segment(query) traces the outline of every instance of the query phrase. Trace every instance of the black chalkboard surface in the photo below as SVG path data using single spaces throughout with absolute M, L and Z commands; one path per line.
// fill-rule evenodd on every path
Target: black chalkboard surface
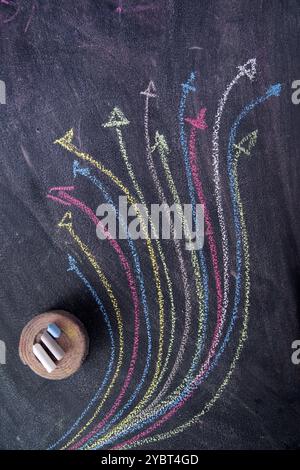
M 0 449 L 299 449 L 300 422 L 299 305 L 299 243 L 300 107 L 292 97 L 300 77 L 299 49 L 300 6 L 298 1 L 177 0 L 89 0 L 37 1 L 0 1 L 1 68 L 0 143 L 1 160 L 0 333 Z M 21 330 L 36 314 L 55 309 L 68 310 L 84 323 L 90 338 L 90 354 L 78 373 L 63 381 L 49 381 L 38 376 L 22 364 L 17 353 Z M 204 248 L 189 251 L 184 240 L 115 238 L 100 240 L 96 233 L 98 205 L 108 203 L 119 209 L 119 196 L 127 196 L 128 204 L 183 204 L 204 205 Z M 124 220 L 117 210 L 117 221 Z

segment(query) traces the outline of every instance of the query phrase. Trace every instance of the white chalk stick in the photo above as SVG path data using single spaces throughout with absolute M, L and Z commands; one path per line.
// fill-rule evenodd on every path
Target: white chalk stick
M 34 344 L 33 347 L 33 352 L 34 354 L 44 367 L 47 371 L 49 373 L 53 372 L 53 371 L 56 367 L 55 363 L 53 361 L 49 356 L 47 353 L 40 344 Z
M 60 346 L 50 335 L 46 330 L 41 337 L 41 341 L 58 361 L 62 359 L 64 355 L 64 351 L 63 350 Z

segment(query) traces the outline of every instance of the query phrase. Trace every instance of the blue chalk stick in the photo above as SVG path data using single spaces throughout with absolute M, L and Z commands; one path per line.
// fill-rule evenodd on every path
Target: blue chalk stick
M 52 323 L 48 325 L 47 330 L 50 335 L 54 338 L 56 339 L 60 337 L 61 333 L 61 330 L 56 324 Z

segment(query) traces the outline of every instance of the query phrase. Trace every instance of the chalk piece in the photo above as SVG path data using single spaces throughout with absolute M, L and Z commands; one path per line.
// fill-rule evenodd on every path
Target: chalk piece
M 60 337 L 61 333 L 61 329 L 54 323 L 50 323 L 52 324 L 49 324 L 47 330 L 50 335 L 54 338 L 56 339 Z
M 34 354 L 36 357 L 41 363 L 47 371 L 49 373 L 53 372 L 55 370 L 56 366 L 55 364 L 40 344 L 34 344 L 32 349 Z
M 42 336 L 41 337 L 41 341 L 58 361 L 62 359 L 64 355 L 64 351 L 63 350 L 60 346 L 52 337 L 48 332 L 44 332 Z
M 81 322 L 73 315 L 68 312 L 61 310 L 55 310 L 35 316 L 23 329 L 20 337 L 19 348 L 19 352 L 20 358 L 24 365 L 28 365 L 31 370 L 40 376 L 50 380 L 61 380 L 66 378 L 77 372 L 82 365 L 87 355 L 89 346 L 89 340 L 85 329 Z M 57 366 L 50 374 L 39 359 L 38 361 L 33 351 L 33 345 L 40 344 L 44 351 Z M 40 338 L 47 332 L 54 342 L 59 344 L 64 353 L 63 358 L 58 361 L 46 345 Z M 61 331 L 60 339 L 54 339 L 47 330 L 50 324 L 58 326 Z

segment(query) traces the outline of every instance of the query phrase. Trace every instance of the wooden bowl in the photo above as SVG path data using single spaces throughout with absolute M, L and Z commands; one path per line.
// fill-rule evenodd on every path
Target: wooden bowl
M 19 346 L 19 354 L 22 362 L 41 377 L 52 380 L 59 380 L 64 379 L 72 375 L 80 368 L 88 353 L 89 345 L 89 339 L 83 324 L 73 315 L 68 312 L 61 310 L 54 310 L 39 315 L 35 317 L 26 325 L 21 334 Z M 56 369 L 49 374 L 33 353 L 32 349 L 34 344 L 39 342 L 41 336 L 50 323 L 54 323 L 60 328 L 62 333 L 56 341 L 61 346 L 65 353 L 61 361 L 56 363 Z

